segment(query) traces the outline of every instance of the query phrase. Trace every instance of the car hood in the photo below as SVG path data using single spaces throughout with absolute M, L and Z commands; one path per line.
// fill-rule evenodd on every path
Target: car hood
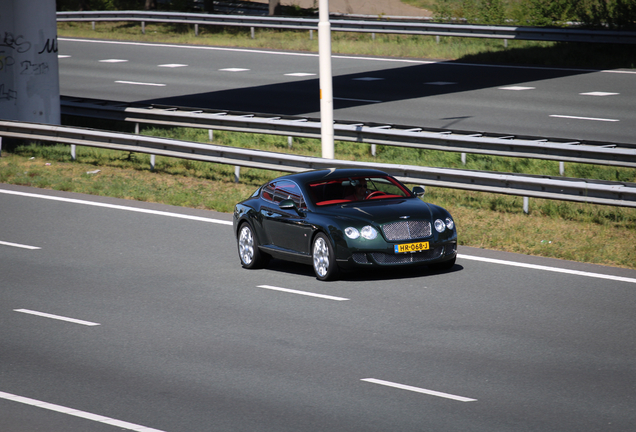
M 330 214 L 337 216 L 340 220 L 354 220 L 363 221 L 366 223 L 374 223 L 379 225 L 398 220 L 402 217 L 402 219 L 417 219 L 432 220 L 432 207 L 436 207 L 422 201 L 418 198 L 407 198 L 405 199 L 376 200 L 354 203 L 349 203 L 332 207 L 329 210 Z

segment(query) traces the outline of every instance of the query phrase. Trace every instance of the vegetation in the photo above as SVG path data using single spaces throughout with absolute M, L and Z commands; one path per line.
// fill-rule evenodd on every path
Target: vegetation
M 624 30 L 636 28 L 636 2 L 632 0 L 405 0 L 405 2 L 418 7 L 424 7 L 433 11 L 435 19 L 442 22 L 463 19 L 468 23 L 497 25 L 504 24 L 528 26 L 570 26 L 573 22 L 589 28 L 618 29 Z
M 460 20 L 475 24 L 505 24 L 531 26 L 568 26 L 575 22 L 591 28 L 632 29 L 636 28 L 636 1 L 632 0 L 402 0 L 407 4 L 433 11 L 436 19 L 441 22 Z M 205 10 L 213 13 L 213 2 L 209 0 L 196 2 L 192 0 L 173 0 L 167 1 L 147 0 L 56 0 L 57 10 L 123 10 L 156 9 L 190 12 Z M 286 6 L 278 9 L 281 15 L 313 15 L 316 11 L 316 7 L 304 10 L 296 6 Z

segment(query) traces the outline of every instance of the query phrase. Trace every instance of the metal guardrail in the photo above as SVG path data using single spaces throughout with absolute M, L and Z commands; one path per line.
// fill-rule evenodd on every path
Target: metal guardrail
M 510 39 L 544 41 L 628 44 L 636 44 L 636 32 L 622 31 L 576 29 L 564 28 L 538 28 L 532 27 L 475 25 L 432 23 L 423 21 L 411 22 L 379 18 L 371 20 L 330 19 L 331 31 L 424 35 L 481 38 Z M 303 30 L 318 30 L 318 19 L 310 18 L 298 18 L 250 16 L 169 12 L 129 11 L 91 11 L 89 12 L 57 12 L 57 20 L 61 22 L 91 22 L 104 21 L 177 23 L 199 25 L 233 26 Z
M 518 137 L 468 132 L 441 130 L 425 130 L 420 127 L 373 124 L 335 122 L 334 127 L 334 139 L 351 142 L 419 148 L 466 153 L 551 160 L 566 162 L 594 164 L 636 168 L 636 145 L 555 140 L 533 137 Z M 85 117 L 180 127 L 189 127 L 252 133 L 259 133 L 321 139 L 321 120 L 303 117 L 275 117 L 268 115 L 154 105 L 141 105 L 99 100 L 62 97 L 61 104 L 62 114 Z
M 554 178 L 543 176 L 480 172 L 466 170 L 335 160 L 213 145 L 89 129 L 0 120 L 0 136 L 6 137 L 111 149 L 196 160 L 246 167 L 287 172 L 297 172 L 309 169 L 355 167 L 376 168 L 387 172 L 408 183 L 539 198 L 628 207 L 636 207 L 636 184 L 582 179 Z

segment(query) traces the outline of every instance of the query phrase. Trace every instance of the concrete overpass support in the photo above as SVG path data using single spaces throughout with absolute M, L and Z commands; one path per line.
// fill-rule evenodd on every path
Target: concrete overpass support
M 0 0 L 0 118 L 4 119 L 53 124 L 61 123 L 56 16 L 55 0 Z

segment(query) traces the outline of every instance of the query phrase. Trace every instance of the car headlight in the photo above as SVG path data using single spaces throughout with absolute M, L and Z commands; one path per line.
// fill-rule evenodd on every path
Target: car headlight
M 437 219 L 434 223 L 434 226 L 437 232 L 442 233 L 446 228 L 446 224 L 441 219 Z
M 347 237 L 348 237 L 351 239 L 357 239 L 360 235 L 359 231 L 356 228 L 352 227 L 346 227 L 344 231 Z
M 454 221 L 449 217 L 445 218 L 446 226 L 449 230 L 452 230 L 454 227 Z
M 376 238 L 378 233 L 373 227 L 369 226 L 366 226 L 362 228 L 361 233 L 362 237 L 369 240 L 372 240 Z
M 377 230 L 370 226 L 365 226 L 360 231 L 353 227 L 348 227 L 344 229 L 344 232 L 347 237 L 351 239 L 356 239 L 361 236 L 366 239 L 371 240 L 375 239 L 377 236 Z

